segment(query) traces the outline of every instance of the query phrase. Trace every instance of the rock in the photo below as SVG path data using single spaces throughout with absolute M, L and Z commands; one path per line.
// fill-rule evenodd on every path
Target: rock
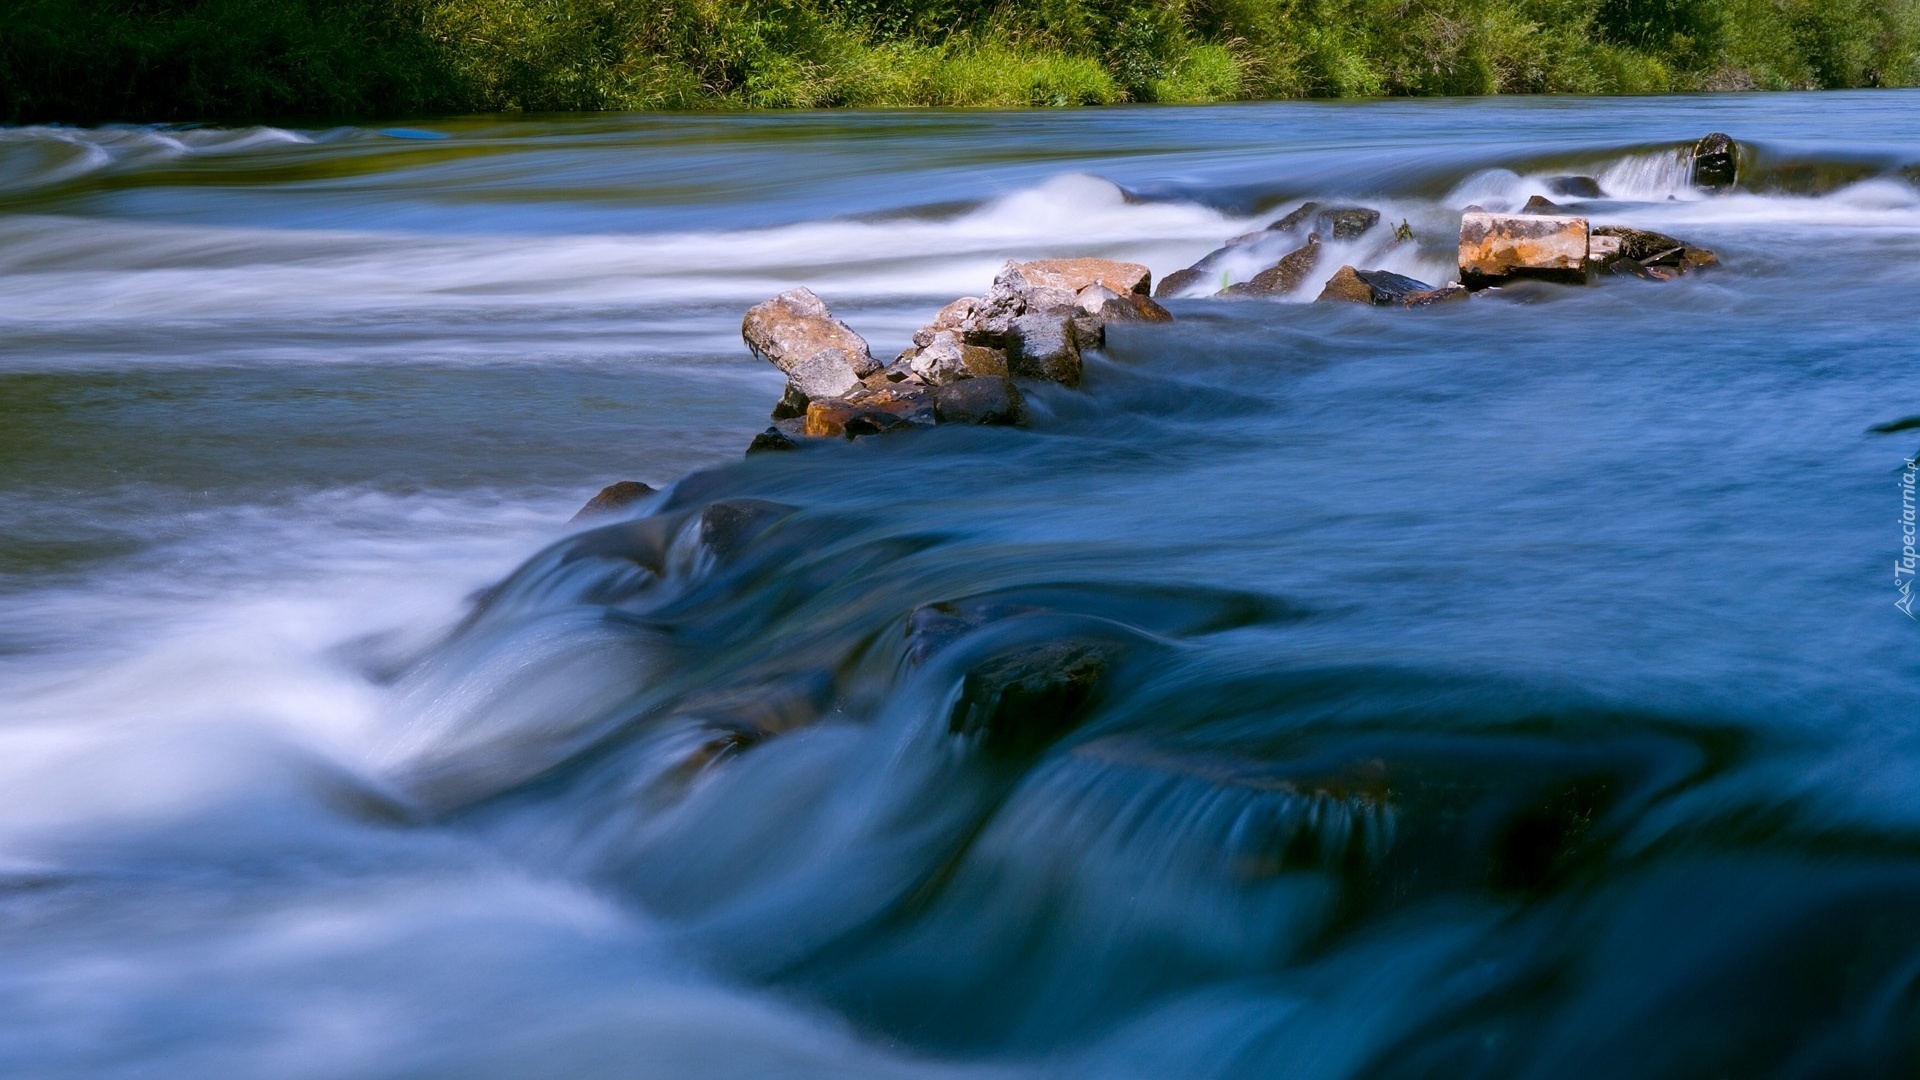
M 1464 214 L 1461 225 L 1459 255 L 1462 283 L 1473 290 L 1516 278 L 1534 278 L 1574 283 L 1585 282 L 1589 227 L 1585 218 L 1488 214 L 1483 212 Z
M 1731 137 L 1721 133 L 1713 133 L 1699 140 L 1693 147 L 1691 153 L 1692 181 L 1696 188 L 1714 194 L 1720 194 L 1732 190 L 1736 183 L 1738 172 L 1738 145 Z
M 1165 323 L 1174 321 L 1172 314 L 1150 297 L 1139 293 L 1116 295 L 1102 286 L 1092 286 L 1080 294 L 1077 305 L 1083 312 L 1104 322 L 1143 323 Z
M 1715 253 L 1707 249 L 1688 247 L 1683 252 L 1681 257 L 1683 270 L 1690 272 L 1696 270 L 1720 266 L 1721 262 Z
M 1151 273 L 1144 265 L 1094 258 L 1067 258 L 1063 259 L 1045 259 L 1009 264 L 1018 291 L 1024 294 L 1038 290 L 1057 289 L 1076 294 L 1091 284 L 1099 283 L 1119 294 L 1135 293 L 1146 294 L 1150 293 Z
M 1377 210 L 1361 207 L 1339 207 L 1320 211 L 1315 218 L 1317 232 L 1335 239 L 1350 239 L 1359 237 L 1369 231 L 1379 222 L 1381 215 Z
M 1592 235 L 1618 241 L 1618 254 L 1638 260 L 1647 261 L 1665 253 L 1676 253 L 1684 250 L 1685 244 L 1676 238 L 1652 231 L 1617 225 L 1604 225 L 1592 228 Z
M 1307 202 L 1299 208 L 1269 225 L 1268 231 L 1296 232 L 1311 219 L 1313 234 L 1333 239 L 1349 239 L 1361 236 L 1377 224 L 1381 215 L 1377 210 L 1358 206 L 1324 207 L 1319 202 Z
M 909 414 L 913 409 L 905 402 L 891 400 L 877 401 L 870 399 L 856 402 L 843 399 L 817 399 L 810 403 L 804 422 L 803 434 L 810 438 L 854 438 L 909 429 L 919 425 Z
M 1400 297 L 1399 302 L 1402 306 L 1411 308 L 1433 306 L 1439 304 L 1468 300 L 1471 296 L 1471 291 L 1459 283 L 1451 283 L 1439 287 L 1411 292 Z
M 1706 249 L 1692 247 L 1674 237 L 1656 232 L 1624 226 L 1609 225 L 1594 227 L 1592 238 L 1596 258 L 1609 263 L 1615 255 L 1631 259 L 1649 268 L 1665 268 L 1681 273 L 1717 266 L 1721 263 L 1714 253 Z
M 711 503 L 702 511 L 699 522 L 699 542 L 721 559 L 730 558 L 749 542 L 778 521 L 794 513 L 797 509 L 790 505 L 760 499 L 731 499 Z
M 1247 282 L 1238 283 L 1222 291 L 1219 295 L 1257 297 L 1283 295 L 1292 291 L 1317 269 L 1321 255 L 1321 242 L 1318 235 L 1309 235 L 1305 244 L 1280 259 L 1274 266 L 1262 271 Z
M 1563 176 L 1551 178 L 1547 182 L 1548 190 L 1554 195 L 1578 199 L 1597 199 L 1605 197 L 1605 193 L 1596 179 L 1588 176 Z
M 930 344 L 935 335 L 943 331 L 957 331 L 980 303 L 980 299 L 975 297 L 962 297 L 947 304 L 937 313 L 933 321 L 913 335 L 913 344 L 923 348 Z
M 1423 282 L 1387 271 L 1362 271 L 1350 266 L 1343 266 L 1326 284 L 1316 302 L 1349 302 L 1381 306 L 1397 304 L 1405 306 L 1425 306 L 1458 298 L 1452 293 L 1458 286 L 1449 286 L 1438 289 Z
M 1209 256 L 1191 267 L 1173 272 L 1162 279 L 1154 294 L 1155 298 L 1165 298 L 1174 296 L 1206 281 L 1213 276 L 1207 262 L 1214 255 Z
M 982 425 L 1025 425 L 1026 412 L 1022 395 L 1011 379 L 1003 377 L 978 377 L 940 386 L 934 393 L 934 409 L 937 422 Z
M 624 509 L 645 498 L 656 493 L 656 489 L 649 485 L 635 481 L 619 481 L 604 488 L 584 505 L 568 522 L 572 524 L 611 514 Z
M 809 399 L 791 380 L 786 384 L 782 397 L 776 404 L 771 414 L 771 419 L 777 420 L 794 418 L 804 416 Z
M 942 330 L 937 333 L 928 344 L 907 361 L 908 371 L 919 381 L 929 386 L 937 386 L 974 377 L 1005 377 L 1009 372 L 1006 355 L 1000 350 L 965 343 L 956 331 Z
M 798 450 L 800 446 L 797 440 L 777 425 L 768 428 L 753 438 L 745 452 L 747 456 L 770 452 L 778 452 Z
M 1663 280 L 1642 263 L 1628 256 L 1616 254 L 1601 262 L 1599 268 L 1601 273 L 1610 276 L 1631 277 L 1647 280 Z
M 1309 201 L 1293 211 L 1268 225 L 1268 231 L 1291 232 L 1296 231 L 1320 210 L 1321 203 Z
M 1533 195 L 1519 212 L 1523 214 L 1538 215 L 1559 215 L 1565 208 L 1542 196 Z
M 1069 386 L 1077 386 L 1081 379 L 1082 361 L 1069 318 L 1047 313 L 1024 314 L 1011 320 L 1006 339 L 1006 353 L 1011 374 L 1018 377 L 1045 379 Z
M 1589 234 L 1589 261 L 1602 264 L 1619 255 L 1621 247 L 1621 239 L 1615 236 L 1603 235 L 1596 230 Z
M 996 757 L 1024 756 L 1044 748 L 1083 722 L 1097 702 L 1099 687 L 1117 658 L 1114 647 L 1088 640 L 1066 640 L 1028 647 L 995 656 L 977 665 L 965 675 L 959 695 L 950 712 L 948 726 L 953 734 L 978 740 L 984 753 Z
M 861 379 L 881 369 L 861 337 L 832 315 L 827 305 L 809 289 L 796 288 L 750 308 L 743 319 L 742 336 L 751 351 L 786 373 L 791 383 L 809 399 L 842 395 L 860 384 Z

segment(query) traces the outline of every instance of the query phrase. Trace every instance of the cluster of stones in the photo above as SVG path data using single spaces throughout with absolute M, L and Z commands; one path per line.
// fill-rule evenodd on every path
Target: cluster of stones
M 1565 214 L 1564 208 L 1537 195 L 1517 214 L 1491 214 L 1476 205 L 1463 214 L 1459 237 L 1459 279 L 1437 287 L 1393 272 L 1342 266 L 1325 282 L 1317 302 L 1344 302 L 1383 306 L 1421 307 L 1467 299 L 1474 291 L 1526 278 L 1584 285 L 1599 276 L 1627 276 L 1649 280 L 1669 280 L 1687 272 L 1718 265 L 1715 254 L 1663 234 L 1619 225 L 1591 226 L 1587 218 Z M 1214 295 L 1221 298 L 1272 297 L 1293 292 L 1320 270 L 1325 241 L 1359 238 L 1381 224 L 1379 211 L 1361 206 L 1326 206 L 1310 201 L 1262 230 L 1232 239 L 1190 267 L 1167 275 L 1156 294 L 1163 298 L 1184 293 L 1212 277 L 1235 250 L 1279 234 L 1304 234 L 1304 242 L 1247 281 L 1228 285 Z M 1691 176 L 1697 189 L 1716 194 L 1731 190 L 1738 174 L 1738 147 L 1730 137 L 1716 133 L 1699 140 L 1691 149 Z M 1556 177 L 1548 186 L 1557 195 L 1581 199 L 1605 197 L 1599 183 L 1590 176 Z M 1396 241 L 1412 241 L 1412 230 L 1404 223 L 1394 230 Z
M 743 319 L 742 336 L 751 351 L 786 374 L 788 387 L 773 413 L 773 425 L 755 438 L 747 453 L 795 449 L 808 439 L 850 439 L 948 423 L 1005 425 L 1025 423 L 1025 403 L 1016 380 L 1041 380 L 1077 387 L 1082 375 L 1082 351 L 1102 347 L 1109 322 L 1169 322 L 1173 316 L 1148 296 L 1152 276 L 1144 265 L 1079 257 L 1006 263 L 984 296 L 959 298 L 945 306 L 913 338 L 913 345 L 885 366 L 873 357 L 866 340 L 833 315 L 827 304 L 807 288 L 796 288 L 750 308 Z

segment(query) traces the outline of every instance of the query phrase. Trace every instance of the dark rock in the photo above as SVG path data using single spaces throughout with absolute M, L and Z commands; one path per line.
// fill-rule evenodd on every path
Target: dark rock
M 1578 199 L 1597 199 L 1605 197 L 1605 193 L 1596 179 L 1588 176 L 1563 176 L 1551 178 L 1547 182 L 1548 190 L 1554 195 Z
M 968 671 L 948 720 L 952 734 L 978 739 L 983 751 L 994 757 L 1023 756 L 1041 750 L 1083 722 L 1097 702 L 1100 685 L 1117 659 L 1114 647 L 1096 641 L 1066 640 L 1024 648 L 990 658 Z
M 1319 211 L 1321 204 L 1314 201 L 1310 201 L 1267 226 L 1269 231 L 1290 232 L 1296 231 Z
M 1360 237 L 1380 221 L 1380 213 L 1373 209 L 1355 206 L 1325 207 L 1317 202 L 1307 202 L 1299 208 L 1269 225 L 1268 231 L 1297 232 L 1311 219 L 1313 234 L 1333 239 L 1348 239 Z
M 1685 248 L 1684 242 L 1665 234 L 1624 226 L 1604 225 L 1595 227 L 1591 231 L 1594 236 L 1617 238 L 1620 242 L 1618 255 L 1639 261 L 1649 261 L 1665 254 L 1677 260 Z
M 1082 360 L 1071 327 L 1070 317 L 1044 313 L 1022 315 L 1012 320 L 1006 337 L 1008 362 L 1012 376 L 1043 379 L 1077 387 L 1081 380 Z
M 777 420 L 804 417 L 809 398 L 790 380 L 786 385 L 783 395 L 772 411 L 770 419 Z
M 1731 137 L 1721 133 L 1712 133 L 1700 140 L 1693 146 L 1691 154 L 1693 183 L 1696 188 L 1710 193 L 1719 194 L 1732 190 L 1736 183 L 1738 174 L 1738 145 Z
M 797 440 L 777 426 L 769 426 L 766 430 L 754 437 L 745 452 L 747 456 L 770 452 L 792 451 L 800 448 Z
M 796 507 L 766 500 L 750 499 L 732 499 L 711 503 L 701 513 L 699 524 L 699 542 L 721 559 L 730 558 L 749 542 L 776 522 L 794 513 Z
M 1655 274 L 1641 262 L 1626 255 L 1615 255 L 1598 264 L 1600 273 L 1609 276 L 1638 278 L 1644 280 L 1661 280 L 1660 276 Z
M 934 409 L 937 422 L 979 425 L 1024 425 L 1027 420 L 1023 397 L 1015 384 L 1008 378 L 978 377 L 942 386 L 935 391 Z
M 1262 271 L 1247 282 L 1238 283 L 1222 291 L 1220 295 L 1239 297 L 1264 297 L 1282 295 L 1290 292 L 1309 278 L 1319 265 L 1321 254 L 1321 242 L 1318 235 L 1309 235 L 1305 244 L 1280 259 L 1274 266 Z
M 1343 266 L 1327 283 L 1316 302 L 1348 302 L 1375 305 L 1409 304 L 1410 298 L 1423 298 L 1420 307 L 1437 301 L 1442 291 L 1426 283 L 1387 271 L 1362 271 L 1350 266 Z
M 1191 267 L 1173 272 L 1162 279 L 1154 294 L 1158 299 L 1174 296 L 1208 280 L 1212 276 L 1211 267 L 1206 265 L 1212 255 Z M 1228 249 L 1219 249 L 1223 252 Z
M 1548 215 L 1559 215 L 1566 209 L 1543 196 L 1533 195 L 1519 211 L 1523 214 Z
M 1316 232 L 1334 239 L 1350 239 L 1359 237 L 1372 229 L 1379 222 L 1381 215 L 1377 210 L 1361 207 L 1339 207 L 1323 210 L 1316 215 Z
M 1408 308 L 1433 306 L 1439 304 L 1468 300 L 1472 293 L 1462 285 L 1455 282 L 1440 287 L 1408 293 L 1402 296 L 1398 303 Z
M 750 308 L 743 319 L 742 336 L 751 351 L 783 371 L 795 387 L 809 399 L 842 395 L 857 386 L 863 378 L 879 370 L 881 366 L 871 355 L 865 340 L 833 316 L 826 303 L 807 288 L 796 288 Z
M 590 500 L 570 519 L 569 525 L 620 511 L 655 493 L 656 489 L 644 483 L 633 481 L 619 481 L 604 488 Z

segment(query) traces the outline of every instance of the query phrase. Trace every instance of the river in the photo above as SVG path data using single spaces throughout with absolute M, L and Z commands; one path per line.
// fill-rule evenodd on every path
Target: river
M 1298 103 L 1025 112 L 459 118 L 385 128 L 0 128 L 0 1073 L 10 1077 L 1087 1077 L 1911 1077 L 1920 1058 L 1920 625 L 1901 609 L 1903 470 L 1920 430 L 1869 431 L 1920 412 L 1920 92 Z M 1030 429 L 950 429 L 742 459 L 782 385 L 739 341 L 744 308 L 807 284 L 888 358 L 949 298 L 983 291 L 1004 259 L 1090 254 L 1141 261 L 1162 277 L 1308 199 L 1364 202 L 1416 236 L 1341 241 L 1335 259 L 1447 281 L 1461 208 L 1514 209 L 1559 174 L 1597 176 L 1607 194 L 1581 211 L 1713 248 L 1725 265 L 1677 280 L 1518 290 L 1427 310 L 1177 298 L 1172 325 L 1115 328 L 1078 389 L 1033 387 Z M 1005 747 L 953 729 L 970 664 L 1059 642 L 1094 643 L 1099 688 L 1067 731 Z M 1694 192 L 1674 148 L 1724 130 L 1754 155 L 1741 191 Z M 620 517 L 567 524 L 589 495 L 622 478 L 665 489 Z

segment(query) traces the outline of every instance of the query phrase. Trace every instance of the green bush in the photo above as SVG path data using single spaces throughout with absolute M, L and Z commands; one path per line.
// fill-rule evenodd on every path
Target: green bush
M 0 119 L 70 121 L 352 117 L 464 111 L 882 106 L 1065 106 L 1131 101 L 1203 102 L 1246 98 L 1558 92 L 1642 93 L 1678 90 L 1916 85 L 1920 80 L 1920 0 L 1000 0 L 269 0 L 0 0 Z

